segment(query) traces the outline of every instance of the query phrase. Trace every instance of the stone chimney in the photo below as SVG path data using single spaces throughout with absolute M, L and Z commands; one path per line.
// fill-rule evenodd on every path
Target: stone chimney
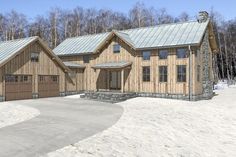
M 209 15 L 207 11 L 200 11 L 198 17 L 198 22 L 201 23 L 205 22 L 209 19 Z

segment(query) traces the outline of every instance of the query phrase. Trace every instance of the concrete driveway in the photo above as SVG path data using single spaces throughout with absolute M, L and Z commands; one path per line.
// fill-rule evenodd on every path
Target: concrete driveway
M 116 123 L 122 114 L 123 110 L 120 106 L 113 104 L 95 101 L 86 100 L 80 99 L 73 99 L 58 97 L 60 98 L 52 98 L 32 100 L 27 100 L 17 101 L 11 102 L 13 103 L 30 106 L 38 109 L 41 113 L 39 116 L 28 121 L 11 126 L 2 128 L 0 130 L 0 157 L 35 157 L 44 155 L 47 153 L 63 147 L 77 142 L 104 130 Z

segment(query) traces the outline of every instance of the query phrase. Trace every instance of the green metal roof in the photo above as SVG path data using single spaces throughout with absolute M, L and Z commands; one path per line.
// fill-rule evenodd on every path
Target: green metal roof
M 126 42 L 127 42 L 136 49 L 154 48 L 171 47 L 185 45 L 194 45 L 200 43 L 209 23 L 209 19 L 206 22 L 200 23 L 196 21 L 192 21 L 179 23 L 167 24 L 159 25 L 151 27 L 147 27 L 120 31 L 114 31 L 100 34 L 83 36 L 72 38 L 67 39 L 58 46 L 53 50 L 57 55 L 71 55 L 85 53 L 93 53 L 104 40 L 106 40 L 108 36 L 112 33 L 114 33 L 121 38 Z
M 28 38 L 21 39 L 6 41 L 1 41 L 0 44 L 0 64 L 2 63 L 9 58 L 22 49 L 27 45 L 32 42 L 36 40 L 39 37 L 30 37 Z

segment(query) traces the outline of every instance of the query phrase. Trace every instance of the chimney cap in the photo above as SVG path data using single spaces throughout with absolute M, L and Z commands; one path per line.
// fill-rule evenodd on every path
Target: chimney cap
M 205 22 L 209 19 L 209 15 L 207 11 L 200 11 L 198 17 L 198 22 L 201 23 Z

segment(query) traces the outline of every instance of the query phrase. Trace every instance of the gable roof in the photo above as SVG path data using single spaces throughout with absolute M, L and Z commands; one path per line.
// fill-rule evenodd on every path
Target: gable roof
M 41 46 L 46 49 L 49 54 L 50 55 L 51 55 L 53 59 L 55 59 L 58 64 L 59 64 L 61 68 L 67 71 L 71 70 L 70 69 L 64 65 L 62 61 L 60 60 L 58 56 L 53 53 L 53 52 L 39 37 L 35 36 L 33 37 L 31 37 L 14 40 L 5 41 L 1 41 L 0 44 L 0 67 L 7 63 L 10 60 L 20 53 L 22 52 L 22 50 L 30 44 L 34 42 L 38 41 Z
M 205 22 L 200 23 L 196 21 L 183 22 L 179 23 L 167 24 L 159 25 L 151 27 L 138 28 L 120 31 L 115 31 L 99 34 L 83 36 L 72 38 L 67 39 L 64 41 L 53 50 L 57 55 L 71 55 L 78 54 L 95 53 L 106 41 L 112 34 L 116 35 L 128 44 L 133 48 L 137 50 L 145 49 L 162 48 L 181 46 L 194 45 L 199 45 L 209 25 L 210 21 L 208 20 Z

